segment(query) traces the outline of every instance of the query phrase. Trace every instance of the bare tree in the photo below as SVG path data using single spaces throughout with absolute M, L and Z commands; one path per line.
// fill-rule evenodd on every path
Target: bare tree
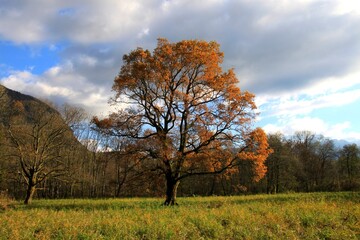
M 360 186 L 360 151 L 359 147 L 355 144 L 350 144 L 343 146 L 343 147 L 340 152 L 339 163 L 338 161 L 339 166 L 340 176 L 344 177 L 341 181 L 344 186 L 345 190 L 354 190 L 359 188 Z
M 34 103 L 28 103 L 27 107 L 32 104 L 32 111 L 25 114 L 26 108 L 21 101 L 16 101 L 13 106 L 18 112 L 12 119 L 8 126 L 7 131 L 13 150 L 11 156 L 19 163 L 19 173 L 22 175 L 27 187 L 26 195 L 24 203 L 29 205 L 38 185 L 48 177 L 61 174 L 65 171 L 62 159 L 62 153 L 67 143 L 67 139 L 66 135 L 69 134 L 69 128 L 63 123 L 61 118 L 51 108 L 41 107 Z

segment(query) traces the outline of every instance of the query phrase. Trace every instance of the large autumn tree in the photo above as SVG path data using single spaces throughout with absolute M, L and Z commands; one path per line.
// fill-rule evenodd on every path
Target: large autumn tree
M 152 53 L 139 47 L 123 57 L 123 65 L 113 84 L 113 90 L 116 94 L 112 100 L 114 104 L 119 104 L 121 110 L 110 114 L 108 118 L 103 119 L 93 118 L 96 125 L 109 134 L 134 139 L 143 155 L 143 159 L 151 160 L 153 169 L 157 169 L 164 174 L 166 181 L 166 196 L 165 205 L 176 205 L 176 195 L 178 186 L 181 180 L 189 176 L 221 173 L 230 169 L 234 171 L 239 162 L 244 160 L 251 161 L 256 174 L 256 179 L 262 178 L 266 171 L 264 162 L 271 151 L 268 146 L 266 135 L 260 128 L 252 129 L 252 123 L 256 115 L 255 111 L 254 95 L 246 91 L 241 91 L 238 85 L 238 81 L 233 70 L 223 71 L 221 67 L 223 56 L 218 43 L 195 40 L 186 40 L 171 44 L 167 39 L 159 39 L 157 46 Z

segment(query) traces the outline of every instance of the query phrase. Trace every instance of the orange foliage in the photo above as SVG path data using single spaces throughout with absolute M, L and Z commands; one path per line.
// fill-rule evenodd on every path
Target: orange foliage
M 22 102 L 17 100 L 17 102 L 16 100 L 13 104 L 13 108 L 17 111 L 20 112 L 24 112 L 25 110 L 25 108 Z
M 246 141 L 247 150 L 239 153 L 238 156 L 241 160 L 249 160 L 253 162 L 254 164 L 255 171 L 256 175 L 255 177 L 255 181 L 258 181 L 265 176 L 266 172 L 267 168 L 266 170 L 265 162 L 267 158 L 273 151 L 269 146 L 265 132 L 260 128 L 256 128 L 255 130 L 250 133 L 248 138 Z
M 93 116 L 92 122 L 98 126 L 100 128 L 111 128 L 113 124 L 112 123 L 111 119 L 107 118 L 101 120 L 97 119 L 99 118 L 95 116 L 94 118 Z

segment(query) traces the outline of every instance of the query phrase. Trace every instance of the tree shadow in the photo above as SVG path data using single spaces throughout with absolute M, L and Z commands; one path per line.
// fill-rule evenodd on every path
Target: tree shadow
M 64 200 L 36 200 L 32 203 L 28 205 L 20 204 L 16 207 L 25 210 L 32 210 L 37 209 L 57 211 L 80 211 L 84 212 L 99 211 L 118 210 L 131 209 L 149 209 L 161 208 L 161 200 L 143 200 L 139 199 L 135 200 L 129 199 L 68 199 Z
M 339 202 L 350 202 L 360 203 L 360 192 L 337 192 L 332 193 L 309 193 L 285 194 L 263 195 L 233 196 L 203 197 L 192 197 L 178 198 L 179 205 L 175 207 L 163 206 L 163 199 L 157 198 L 143 198 L 95 199 L 71 199 L 49 200 L 36 200 L 29 205 L 19 204 L 14 208 L 24 210 L 30 210 L 39 209 L 57 211 L 80 211 L 84 212 L 116 210 L 137 209 L 155 210 L 157 209 L 172 208 L 177 209 L 178 207 L 183 208 L 222 208 L 231 205 L 243 205 L 261 203 L 279 204 L 286 203 L 296 203 L 300 201 L 309 202 L 322 202 L 320 201 L 330 202 L 334 201 Z

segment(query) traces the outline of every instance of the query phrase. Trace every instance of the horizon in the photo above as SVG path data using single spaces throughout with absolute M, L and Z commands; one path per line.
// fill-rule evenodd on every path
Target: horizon
M 281 132 L 285 135 L 291 135 L 297 131 L 309 131 L 333 139 L 338 139 L 360 144 L 360 60 L 360 10 L 360 2 L 335 0 L 323 1 L 318 0 L 296 1 L 232 1 L 220 0 L 192 2 L 171 0 L 167 1 L 154 0 L 144 3 L 140 0 L 131 2 L 123 1 L 89 2 L 82 0 L 48 1 L 40 0 L 41 8 L 36 4 L 5 1 L 0 8 L 2 15 L 0 29 L 0 83 L 10 89 L 42 99 L 49 99 L 57 104 L 68 103 L 81 106 L 93 114 L 106 114 L 110 109 L 108 99 L 112 96 L 111 89 L 114 78 L 120 70 L 123 55 L 138 47 L 152 50 L 156 46 L 157 38 L 164 37 L 173 42 L 189 39 L 213 40 L 219 43 L 224 55 L 223 70 L 234 68 L 242 90 L 248 90 L 255 94 L 257 107 L 260 114 L 254 126 L 262 127 L 267 133 Z

